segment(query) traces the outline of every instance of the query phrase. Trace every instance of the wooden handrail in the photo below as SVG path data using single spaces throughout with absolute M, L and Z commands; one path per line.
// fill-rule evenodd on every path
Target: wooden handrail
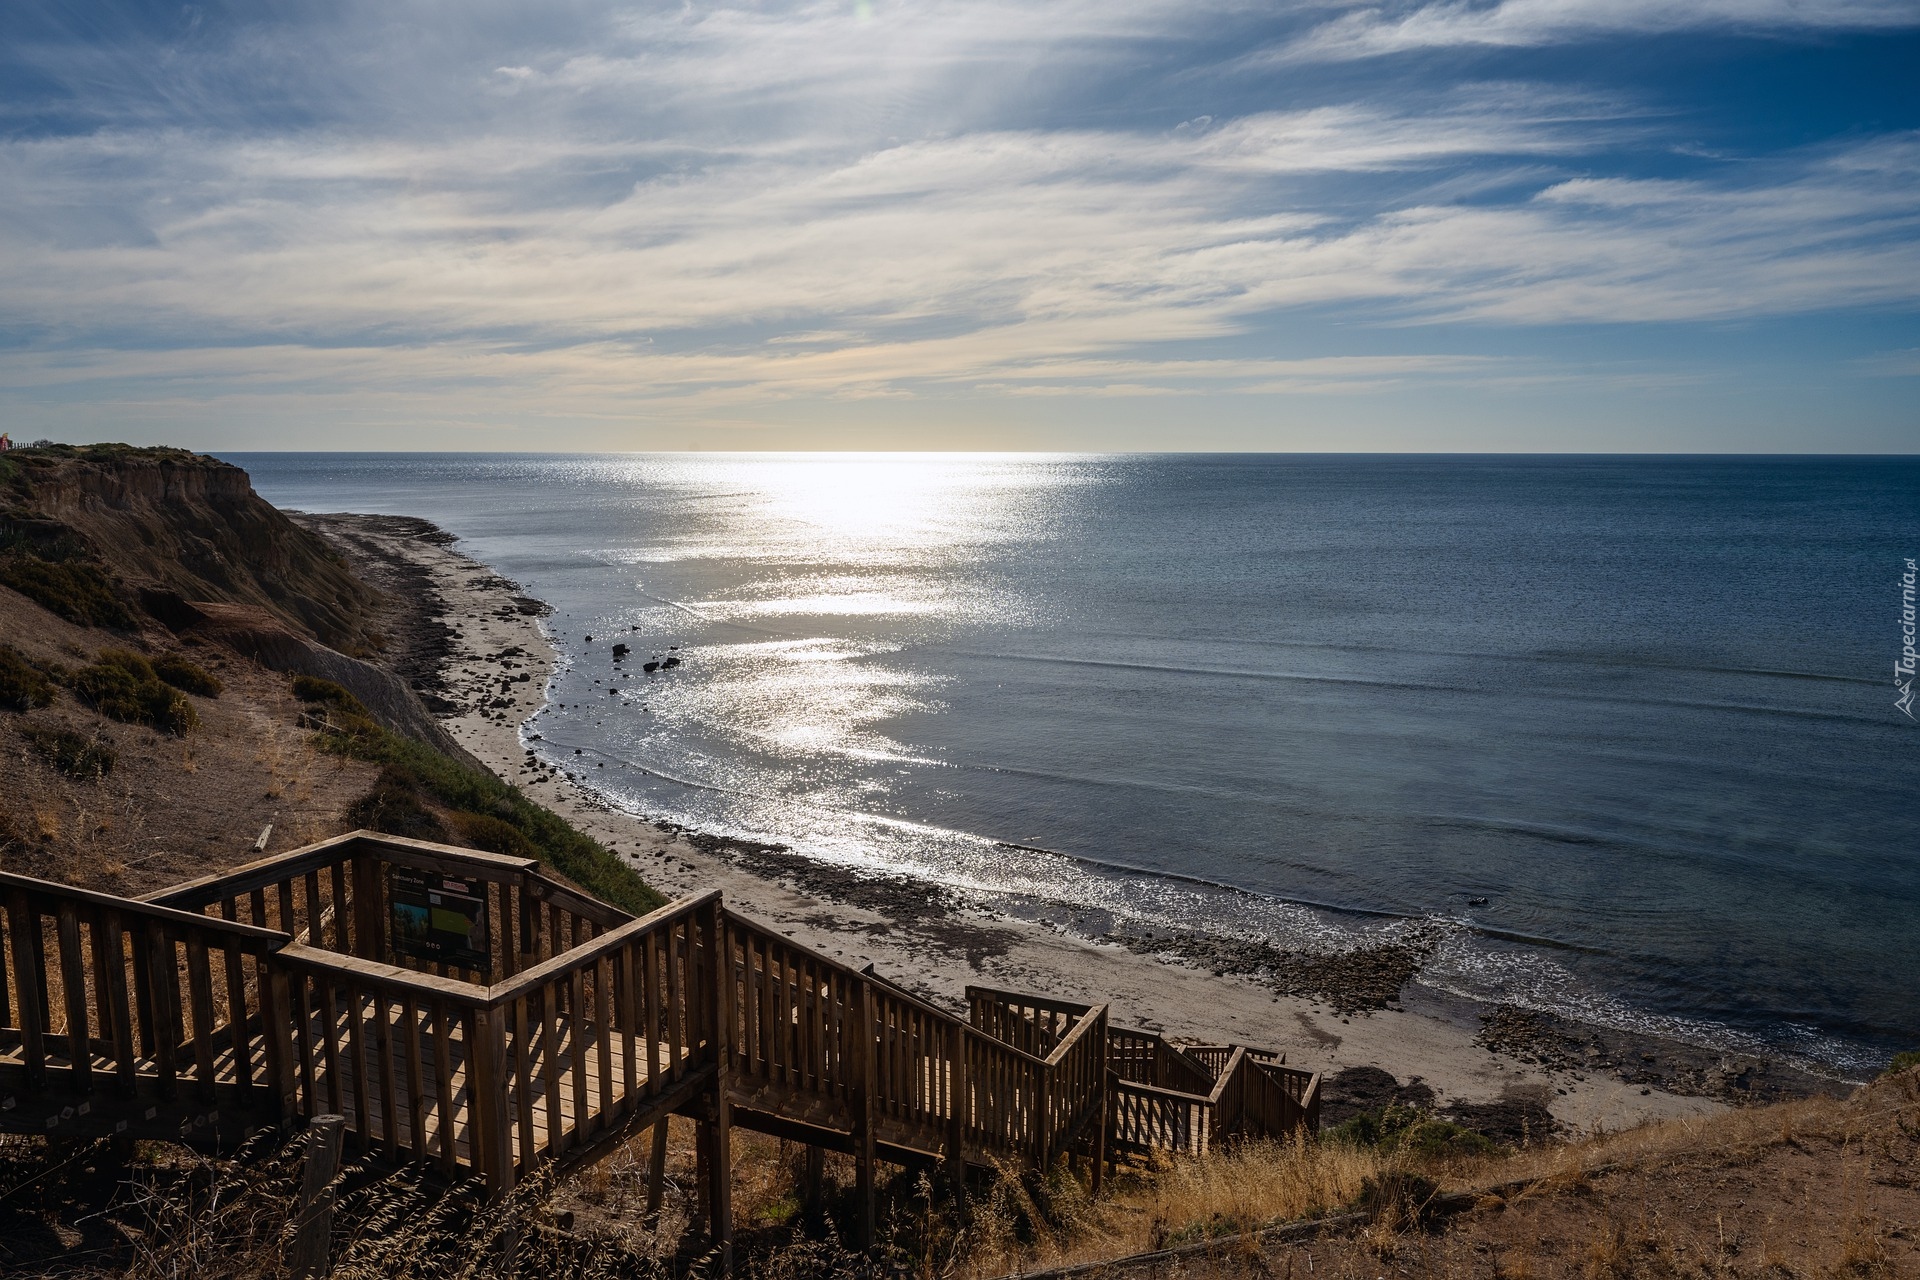
M 211 917 L 139 899 L 125 898 L 12 873 L 0 872 L 0 889 L 36 894 L 58 901 L 79 903 L 173 924 L 185 929 L 198 929 L 260 944 L 271 951 L 291 942 L 288 934 L 280 931 Z
M 291 942 L 278 951 L 276 960 L 290 965 L 337 974 L 356 985 L 379 986 L 395 991 L 411 993 L 423 999 L 442 999 L 475 1009 L 491 1007 L 486 988 L 477 988 L 472 984 L 381 962 Z
M 1087 1015 L 1100 1006 L 1045 997 L 970 984 L 964 989 L 969 1005 L 977 998 L 983 998 L 1042 1011 L 1062 1013 L 1079 1016 Z
M 245 894 L 359 854 L 385 851 L 404 855 L 405 863 L 493 880 L 505 880 L 528 874 L 539 865 L 537 860 L 438 845 L 360 830 L 205 876 L 146 895 L 140 900 L 168 906 L 204 906 L 227 897 Z
M 721 890 L 713 889 L 695 897 L 668 904 L 642 917 L 629 920 L 594 939 L 537 964 L 504 981 L 485 988 L 480 1003 L 485 1007 L 494 1008 L 525 995 L 558 977 L 565 976 L 616 951 L 635 937 L 643 935 L 701 909 L 719 898 Z

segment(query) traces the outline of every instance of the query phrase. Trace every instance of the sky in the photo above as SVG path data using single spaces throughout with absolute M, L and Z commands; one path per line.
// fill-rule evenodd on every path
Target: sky
M 256 0 L 230 5 L 9 2 L 0 11 L 0 426 L 16 439 L 116 439 L 214 449 L 918 449 L 1909 453 L 1920 450 L 1920 0 L 829 0 L 819 3 L 614 4 L 591 0 Z

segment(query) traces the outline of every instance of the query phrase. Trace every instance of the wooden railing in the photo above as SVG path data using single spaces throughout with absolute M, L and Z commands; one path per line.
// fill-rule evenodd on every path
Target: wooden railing
M 0 892 L 5 894 L 4 944 L 0 949 L 0 1045 L 24 1064 L 24 1088 L 1 1099 L 9 1126 L 82 1136 L 108 1132 L 172 1138 L 202 1130 L 232 1138 L 253 1125 L 279 1123 L 289 1091 L 286 987 L 266 963 L 286 938 L 271 931 L 0 872 Z
M 236 1138 L 255 1125 L 340 1113 L 364 1154 L 434 1164 L 450 1176 L 476 1172 L 499 1194 L 544 1161 L 583 1159 L 607 1142 L 676 1111 L 700 1117 L 714 1204 L 725 1200 L 724 1135 L 734 1108 L 764 1127 L 855 1152 L 870 1204 L 873 1158 L 945 1160 L 952 1168 L 1007 1160 L 1043 1166 L 1061 1155 L 1094 1156 L 1097 1180 L 1110 1135 L 1122 1150 L 1203 1151 L 1227 1135 L 1279 1133 L 1316 1120 L 1318 1078 L 1244 1047 L 1174 1047 L 1153 1034 L 1111 1028 L 1107 1007 L 970 986 L 965 1020 L 879 978 L 826 958 L 724 908 L 717 890 L 636 919 L 543 876 L 531 861 L 359 832 L 188 883 L 138 901 L 0 874 L 0 1128 Z M 425 952 L 392 889 L 430 884 L 400 874 L 454 877 L 430 882 L 470 914 L 453 936 L 474 939 Z M 473 956 L 477 969 L 419 960 L 421 954 Z
M 1231 1046 L 1167 1046 L 1171 1055 L 1153 1057 L 1154 1063 L 1182 1072 L 1218 1064 L 1205 1092 L 1115 1075 L 1113 1141 L 1120 1150 L 1138 1153 L 1160 1150 L 1199 1156 L 1228 1138 L 1276 1138 L 1318 1131 L 1320 1075 L 1285 1066 L 1283 1056 L 1267 1051 Z M 1137 1045 L 1130 1050 L 1130 1059 L 1142 1074 L 1149 1055 Z
M 537 861 L 359 831 L 174 886 L 148 897 L 152 903 L 286 932 L 303 945 L 484 984 L 505 980 L 528 966 L 570 950 L 632 919 L 630 914 L 575 891 L 539 873 Z M 474 884 L 485 897 L 489 962 L 485 971 L 448 964 L 427 964 L 391 952 L 388 925 L 391 902 L 389 869 L 396 866 L 457 876 Z
M 502 1191 L 542 1161 L 575 1155 L 605 1139 L 643 1110 L 665 1114 L 712 1073 L 713 988 L 707 967 L 719 909 L 718 891 L 669 905 L 486 988 L 351 956 L 296 945 L 282 950 L 277 962 L 293 976 L 293 1002 L 301 1024 L 310 1028 L 298 1066 L 303 1114 L 343 1113 L 365 1151 L 439 1163 L 451 1174 L 465 1165 Z

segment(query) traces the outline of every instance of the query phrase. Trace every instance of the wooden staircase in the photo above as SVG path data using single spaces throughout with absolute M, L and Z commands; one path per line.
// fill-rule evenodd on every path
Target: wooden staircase
M 830 960 L 726 908 L 716 890 L 636 918 L 548 878 L 530 861 L 360 831 L 133 900 L 0 872 L 0 1129 L 64 1138 L 121 1135 L 233 1144 L 259 1128 L 341 1113 L 364 1156 L 431 1163 L 451 1178 L 478 1176 L 498 1195 L 543 1163 L 578 1164 L 677 1112 L 699 1123 L 709 1221 L 723 1245 L 730 1232 L 728 1133 L 734 1123 L 854 1156 L 870 1224 L 876 1162 L 943 1164 L 959 1179 L 969 1167 L 1009 1162 L 1044 1168 L 1062 1154 L 1090 1158 L 1096 1183 L 1110 1161 L 1162 1152 L 1199 1154 L 1228 1139 L 1312 1132 L 1318 1125 L 1318 1076 L 1286 1067 L 1281 1055 L 1237 1046 L 1175 1046 L 1155 1035 L 1112 1027 L 1107 1008 L 970 986 L 965 1020 L 878 977 Z M 463 921 L 423 906 L 418 888 L 429 881 L 465 907 Z M 454 948 L 432 944 L 427 919 L 463 928 Z

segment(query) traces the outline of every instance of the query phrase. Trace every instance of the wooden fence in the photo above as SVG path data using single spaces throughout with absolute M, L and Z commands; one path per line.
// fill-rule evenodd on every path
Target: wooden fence
M 1043 1166 L 1063 1153 L 1093 1157 L 1096 1181 L 1110 1149 L 1202 1151 L 1231 1133 L 1270 1134 L 1317 1118 L 1317 1079 L 1252 1050 L 1175 1047 L 1153 1035 L 1110 1027 L 1108 1008 L 970 986 L 965 1020 L 876 977 L 825 958 L 725 908 L 716 890 L 636 918 L 543 876 L 532 861 L 358 832 L 133 900 L 0 873 L 0 1129 L 238 1140 L 255 1126 L 339 1113 L 364 1155 L 431 1163 L 450 1177 L 477 1173 L 499 1194 L 545 1161 L 575 1162 L 676 1111 L 699 1120 L 715 1231 L 727 1222 L 726 1132 L 734 1121 L 855 1154 L 865 1203 L 872 1207 L 874 1160 L 945 1161 L 951 1169 L 1009 1160 Z M 456 960 L 425 959 L 407 925 L 423 874 L 466 905 Z

